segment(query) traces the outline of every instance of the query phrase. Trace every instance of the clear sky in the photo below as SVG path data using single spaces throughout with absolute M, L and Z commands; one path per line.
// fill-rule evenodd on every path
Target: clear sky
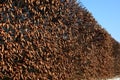
M 110 35 L 111 33 L 111 36 L 119 42 L 120 42 L 120 0 L 77 0 L 79 3 L 79 1 L 82 2 L 83 5 L 87 8 L 89 12 L 91 12 L 94 17 L 101 26 L 107 30 Z

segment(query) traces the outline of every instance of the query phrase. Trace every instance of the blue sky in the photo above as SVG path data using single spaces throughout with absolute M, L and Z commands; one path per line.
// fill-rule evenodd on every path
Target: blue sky
M 107 30 L 110 35 L 111 33 L 111 36 L 119 42 L 120 42 L 120 0 L 77 0 L 79 3 L 79 1 L 82 2 L 83 5 L 87 8 L 89 12 L 91 12 L 94 17 L 98 22 L 101 26 Z

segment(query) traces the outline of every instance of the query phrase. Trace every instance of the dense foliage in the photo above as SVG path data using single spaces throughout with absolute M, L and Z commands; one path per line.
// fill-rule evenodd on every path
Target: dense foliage
M 112 39 L 110 35 L 97 23 L 93 17 L 84 7 L 77 4 L 75 0 L 0 0 L 0 79 L 7 80 L 80 80 L 85 79 L 89 80 L 105 78 L 115 76 L 116 74 L 119 75 L 120 71 L 120 64 L 119 60 L 120 56 L 120 47 L 119 43 Z

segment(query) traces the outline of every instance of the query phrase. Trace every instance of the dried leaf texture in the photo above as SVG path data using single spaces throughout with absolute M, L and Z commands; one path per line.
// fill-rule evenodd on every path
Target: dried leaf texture
M 84 7 L 77 4 L 75 0 L 18 0 L 1 0 L 0 3 L 0 79 L 7 80 L 84 80 L 92 80 L 109 78 L 120 74 L 120 61 L 119 63 L 120 57 L 120 44 L 113 39 L 95 20 L 91 14 Z

